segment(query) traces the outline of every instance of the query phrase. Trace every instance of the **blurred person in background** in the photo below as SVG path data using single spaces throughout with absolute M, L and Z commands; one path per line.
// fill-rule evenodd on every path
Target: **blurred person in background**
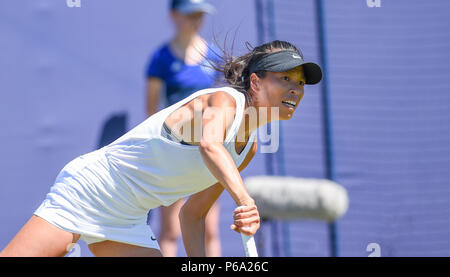
M 218 73 L 208 64 L 208 59 L 217 61 L 221 58 L 216 55 L 217 51 L 200 36 L 199 31 L 202 26 L 205 15 L 213 13 L 215 9 L 211 4 L 201 0 L 170 0 L 170 16 L 175 28 L 175 35 L 171 40 L 165 43 L 153 53 L 146 73 L 147 81 L 146 95 L 147 115 L 151 116 L 157 112 L 164 87 L 165 89 L 165 103 L 169 106 L 185 98 L 194 92 L 202 89 L 212 87 L 218 77 Z M 164 256 L 177 256 L 177 240 L 181 234 L 178 216 L 184 200 L 180 200 L 169 206 L 160 208 L 161 218 L 159 241 L 160 247 Z M 207 214 L 205 225 L 205 236 L 206 256 L 221 256 L 221 249 L 218 224 L 219 208 L 217 201 Z

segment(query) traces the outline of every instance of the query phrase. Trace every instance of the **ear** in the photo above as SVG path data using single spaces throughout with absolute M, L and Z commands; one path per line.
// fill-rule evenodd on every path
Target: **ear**
M 260 87 L 260 78 L 254 73 L 253 72 L 250 76 L 249 80 L 250 82 L 250 87 L 254 92 L 259 91 Z

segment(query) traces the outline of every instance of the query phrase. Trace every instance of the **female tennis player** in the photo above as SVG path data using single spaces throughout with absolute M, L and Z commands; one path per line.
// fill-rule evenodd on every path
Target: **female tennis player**
M 323 76 L 320 67 L 313 63 L 306 63 L 298 49 L 290 43 L 282 41 L 275 41 L 256 47 L 248 54 L 235 58 L 224 53 L 225 63 L 221 70 L 230 86 L 201 90 L 155 114 L 112 143 L 98 150 L 78 157 L 67 164 L 58 175 L 46 198 L 30 219 L 2 251 L 0 256 L 64 256 L 69 247 L 80 238 L 86 241 L 94 256 L 162 256 L 151 228 L 146 223 L 147 211 L 160 206 L 168 206 L 183 197 L 191 196 L 182 207 L 179 218 L 187 256 L 205 256 L 204 219 L 209 209 L 225 189 L 239 207 L 235 209 L 231 229 L 249 236 L 254 235 L 260 226 L 260 218 L 254 201 L 245 188 L 239 172 L 245 168 L 257 151 L 256 134 L 257 128 L 273 120 L 288 120 L 292 117 L 304 94 L 304 84 L 317 84 Z M 251 124 L 249 109 L 266 110 L 269 116 L 272 110 L 278 111 L 277 118 L 268 117 L 263 121 L 257 112 L 256 124 Z
M 171 0 L 170 5 L 170 15 L 175 31 L 173 38 L 161 46 L 153 53 L 146 73 L 147 81 L 147 115 L 151 116 L 158 111 L 160 96 L 164 92 L 166 106 L 172 105 L 199 90 L 212 87 L 220 73 L 207 65 L 211 60 L 219 62 L 218 51 L 214 49 L 214 45 L 208 43 L 201 37 L 200 32 L 206 14 L 211 13 L 216 9 L 207 0 Z M 185 199 L 180 199 L 167 207 L 163 206 L 159 207 L 160 217 L 160 227 L 158 240 L 162 254 L 167 257 L 177 256 L 177 241 L 181 234 L 178 216 Z M 205 245 L 207 256 L 220 256 L 221 248 L 219 234 L 219 204 L 217 200 L 209 211 L 205 221 Z M 149 215 L 153 214 L 156 210 L 152 210 Z

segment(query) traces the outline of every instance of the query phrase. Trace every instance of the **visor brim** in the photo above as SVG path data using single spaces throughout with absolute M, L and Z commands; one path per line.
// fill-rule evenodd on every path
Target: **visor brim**
M 294 59 L 290 60 L 290 61 L 277 66 L 274 68 L 270 68 L 266 69 L 269 71 L 276 72 L 283 72 L 288 71 L 296 67 L 301 66 L 302 66 L 305 74 L 306 80 L 306 84 L 311 85 L 312 85 L 316 84 L 320 82 L 322 78 L 322 71 L 320 67 L 320 66 L 315 63 L 311 62 L 305 62 L 301 60 Z
M 306 84 L 311 85 L 313 85 L 319 83 L 322 79 L 323 75 L 320 66 L 315 63 L 309 62 L 302 64 L 303 69 L 305 73 L 306 80 Z
M 181 5 L 175 9 L 177 10 L 177 11 L 184 14 L 191 14 L 197 12 L 203 12 L 208 14 L 212 14 L 215 13 L 216 10 L 215 9 L 211 4 L 207 3 L 202 3 L 200 4 L 191 5 L 193 4 L 184 5 Z

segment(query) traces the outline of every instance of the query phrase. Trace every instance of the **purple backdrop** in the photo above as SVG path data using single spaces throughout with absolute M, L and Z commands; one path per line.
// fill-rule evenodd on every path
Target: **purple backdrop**
M 369 256 L 367 245 L 376 242 L 380 247 L 382 256 L 448 256 L 450 252 L 450 221 L 447 216 L 450 209 L 450 103 L 448 79 L 450 75 L 450 18 L 450 3 L 445 0 L 425 1 L 415 0 L 381 1 L 381 8 L 369 8 L 364 0 L 326 1 L 324 9 L 329 69 L 327 73 L 330 87 L 333 145 L 333 161 L 336 180 L 348 190 L 350 198 L 350 210 L 338 223 L 340 252 L 344 256 Z M 126 114 L 128 129 L 144 120 L 145 87 L 144 72 L 151 51 L 171 36 L 173 31 L 168 18 L 167 1 L 133 1 L 81 0 L 81 8 L 68 8 L 65 0 L 0 1 L 0 124 L 1 128 L 0 171 L 2 178 L 0 186 L 0 248 L 4 247 L 31 215 L 44 198 L 60 169 L 73 158 L 96 148 L 104 122 L 113 114 Z M 320 94 L 320 86 L 309 88 L 293 120 L 283 123 L 285 167 L 286 173 L 291 176 L 324 178 L 325 174 Z M 277 38 L 291 41 L 301 48 L 308 60 L 319 61 L 318 26 L 314 0 L 277 0 L 274 12 Z M 219 12 L 208 18 L 203 33 L 208 40 L 215 34 L 221 42 L 229 30 L 231 38 L 237 28 L 235 53 L 242 53 L 244 40 L 257 44 L 255 1 L 214 1 Z M 309 220 L 290 222 L 291 251 L 293 256 L 329 256 L 328 230 L 325 223 Z M 225 193 L 220 199 L 221 207 L 220 229 L 224 256 L 243 256 L 240 236 L 229 229 L 234 203 Z M 259 152 L 243 176 L 265 174 L 265 156 Z M 266 255 L 271 255 L 272 229 L 263 225 Z M 151 220 L 152 227 L 157 233 L 159 215 L 155 213 Z M 81 256 L 91 256 L 85 244 L 81 242 Z M 180 255 L 185 255 L 180 239 Z

